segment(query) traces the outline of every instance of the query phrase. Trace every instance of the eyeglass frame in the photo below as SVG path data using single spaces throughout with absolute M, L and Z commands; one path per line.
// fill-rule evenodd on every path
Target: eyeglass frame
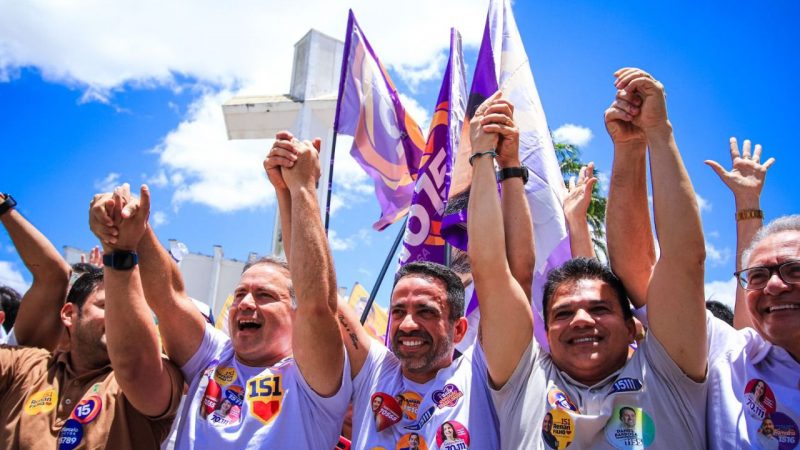
M 782 282 L 788 285 L 800 284 L 800 281 L 794 282 L 787 281 L 781 271 L 783 267 L 792 264 L 800 264 L 800 260 L 792 259 L 779 264 L 767 266 L 755 266 L 737 271 L 733 274 L 736 278 L 739 284 L 743 289 L 752 291 L 761 290 L 766 287 L 773 274 L 777 273 Z M 769 271 L 767 280 L 763 286 L 758 288 L 749 288 L 744 285 L 746 281 L 741 276 L 741 274 L 754 269 L 765 269 Z

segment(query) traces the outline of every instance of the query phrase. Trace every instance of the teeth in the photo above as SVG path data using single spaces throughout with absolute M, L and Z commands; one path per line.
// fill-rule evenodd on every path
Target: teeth
M 781 305 L 779 306 L 775 306 L 768 308 L 768 312 L 772 312 L 784 310 L 799 309 L 800 309 L 800 305 Z
M 581 343 L 592 342 L 596 342 L 600 340 L 596 337 L 586 337 L 582 338 L 578 338 L 573 340 L 573 343 L 577 344 Z
M 419 346 L 423 344 L 423 341 L 421 340 L 404 340 L 403 343 L 403 345 L 410 347 L 414 347 Z

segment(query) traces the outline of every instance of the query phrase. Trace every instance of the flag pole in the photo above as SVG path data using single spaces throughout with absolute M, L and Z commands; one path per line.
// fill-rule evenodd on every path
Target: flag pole
M 327 196 L 325 210 L 325 215 L 324 226 L 326 235 L 328 235 L 330 216 L 330 208 L 332 196 L 333 175 L 335 154 L 337 138 L 338 133 L 334 130 L 332 142 L 328 175 Z
M 373 287 L 368 300 L 365 306 L 360 319 L 362 326 L 366 321 L 376 296 L 387 271 L 390 263 L 404 235 L 408 219 L 408 217 L 406 217 L 389 253 L 386 258 L 376 282 Z

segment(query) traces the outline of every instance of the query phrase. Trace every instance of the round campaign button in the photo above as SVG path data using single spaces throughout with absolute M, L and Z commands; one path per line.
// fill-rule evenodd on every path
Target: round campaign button
M 75 419 L 68 419 L 65 423 L 58 435 L 58 446 L 59 450 L 74 450 L 81 442 L 84 434 L 83 425 Z
M 419 433 L 415 432 L 411 432 L 402 436 L 396 445 L 396 450 L 428 450 L 427 444 L 425 440 Z
M 460 423 L 456 421 L 446 421 L 438 428 L 436 436 L 436 440 L 439 450 L 465 450 L 469 449 L 470 441 L 469 431 Z
M 764 380 L 758 379 L 752 379 L 746 384 L 744 395 L 744 405 L 745 409 L 751 417 L 762 420 L 774 413 L 776 409 L 776 403 L 773 391 Z
M 608 442 L 616 448 L 622 450 L 633 450 L 644 449 L 651 445 L 655 437 L 655 425 L 652 419 L 643 409 L 633 406 L 619 406 L 614 409 L 613 415 L 606 426 L 606 437 Z
M 574 439 L 575 433 L 575 424 L 572 418 L 568 412 L 560 407 L 556 407 L 545 414 L 541 427 L 542 439 L 547 449 L 558 450 L 565 449 L 571 444 Z
M 760 423 L 753 444 L 757 443 L 756 448 L 766 449 L 792 450 L 796 448 L 798 444 L 798 426 L 789 416 L 781 412 L 777 412 L 772 415 L 764 418 Z

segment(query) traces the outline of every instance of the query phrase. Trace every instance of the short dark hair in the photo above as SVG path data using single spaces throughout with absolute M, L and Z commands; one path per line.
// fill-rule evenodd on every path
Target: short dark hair
M 407 276 L 418 276 L 428 279 L 437 279 L 443 282 L 446 288 L 447 300 L 449 311 L 448 319 L 453 322 L 464 316 L 464 285 L 458 276 L 450 269 L 443 265 L 427 261 L 416 261 L 407 264 L 399 269 L 395 276 L 394 286 L 403 278 Z
M 621 407 L 618 413 L 618 414 L 621 421 L 622 417 L 623 411 L 627 410 L 633 412 L 635 415 L 636 413 L 636 412 L 632 407 L 624 406 L 622 407 Z
M 257 265 L 271 265 L 287 272 L 288 278 L 289 293 L 293 309 L 297 307 L 297 303 L 296 296 L 291 277 L 291 272 L 287 261 L 283 258 L 272 256 L 262 256 L 256 260 L 246 263 L 242 271 L 242 275 L 251 268 Z
M 103 281 L 103 271 L 99 270 L 85 273 L 78 278 L 72 286 L 67 295 L 66 301 L 73 304 L 78 307 L 78 312 L 79 314 L 89 295 L 94 292 Z
M 17 291 L 10 287 L 6 286 L 0 286 L 0 311 L 5 312 L 5 319 L 3 323 L 3 327 L 8 333 L 11 329 L 16 319 L 21 300 L 21 296 Z
M 712 300 L 708 300 L 705 304 L 707 310 L 709 310 L 716 318 L 721 320 L 731 326 L 733 326 L 734 315 L 732 310 L 726 305 L 718 301 Z
M 586 279 L 598 280 L 607 283 L 617 295 L 623 313 L 623 317 L 627 320 L 632 318 L 632 313 L 626 290 L 622 283 L 609 267 L 601 263 L 595 258 L 578 257 L 571 259 L 549 273 L 544 287 L 543 302 L 543 316 L 545 328 L 549 327 L 548 319 L 549 307 L 553 296 L 559 287 Z

